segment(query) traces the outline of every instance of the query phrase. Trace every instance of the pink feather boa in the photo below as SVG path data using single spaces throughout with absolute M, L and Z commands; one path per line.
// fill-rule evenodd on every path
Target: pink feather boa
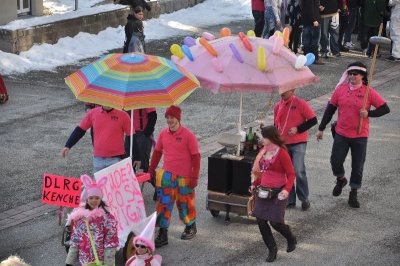
M 91 210 L 81 207 L 76 210 L 75 210 L 70 214 L 68 215 L 68 219 L 69 221 L 73 220 L 75 221 L 82 218 L 86 218 L 89 220 L 96 218 L 101 217 L 105 214 L 105 211 L 101 208 L 96 208 L 92 210 Z

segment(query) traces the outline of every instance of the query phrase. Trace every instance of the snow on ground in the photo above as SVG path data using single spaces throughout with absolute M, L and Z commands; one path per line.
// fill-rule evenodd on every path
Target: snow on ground
M 51 71 L 60 66 L 75 63 L 85 58 L 98 57 L 113 49 L 122 48 L 125 35 L 123 25 L 116 28 L 110 27 L 96 35 L 82 32 L 74 36 L 62 38 L 55 44 L 36 44 L 29 50 L 18 55 L 4 52 L 0 50 L 0 74 L 5 75 L 25 73 L 34 70 L 44 70 Z M 172 36 L 184 36 L 191 32 L 197 32 L 199 28 L 220 24 L 227 24 L 232 21 L 238 20 L 238 16 L 242 19 L 252 19 L 250 0 L 206 0 L 201 4 L 169 14 L 163 14 L 158 18 L 144 21 L 146 40 L 166 39 Z M 59 20 L 82 16 L 125 7 L 121 5 L 108 4 L 91 7 L 103 0 L 82 0 L 78 2 L 79 9 L 74 12 L 75 0 L 44 0 L 44 4 L 54 15 L 17 20 L 0 27 L 0 29 L 14 29 L 23 28 L 50 23 Z

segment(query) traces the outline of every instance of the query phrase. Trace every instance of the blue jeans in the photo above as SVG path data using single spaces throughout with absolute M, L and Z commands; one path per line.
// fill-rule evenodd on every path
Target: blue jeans
M 335 55 L 340 53 L 340 50 L 338 42 L 339 34 L 339 21 L 335 22 L 335 27 L 332 26 L 332 22 L 335 17 L 336 16 L 333 17 L 321 18 L 321 36 L 320 41 L 321 49 L 321 53 L 328 53 L 328 44 L 330 44 L 330 48 L 331 52 Z M 329 37 L 330 34 L 330 39 Z
M 93 172 L 95 173 L 116 163 L 120 161 L 120 157 L 104 157 L 94 156 L 93 159 Z
M 363 171 L 364 164 L 366 159 L 367 141 L 367 137 L 355 138 L 347 138 L 336 133 L 332 148 L 331 160 L 330 158 L 333 175 L 337 177 L 340 177 L 345 175 L 344 163 L 349 150 L 351 150 L 351 169 L 352 167 L 349 186 L 353 189 L 357 189 L 361 188 Z
M 141 160 L 141 167 L 139 168 L 143 169 L 144 172 L 148 172 L 149 163 L 151 150 L 152 148 L 152 143 L 151 139 L 145 136 L 142 131 L 137 131 L 136 134 L 139 148 L 140 152 Z
M 344 34 L 344 42 L 351 42 L 351 37 L 355 27 L 358 14 L 358 7 L 357 7 L 349 10 L 348 24 Z
M 304 54 L 313 53 L 315 57 L 315 61 L 319 59 L 318 48 L 318 44 L 320 36 L 320 26 L 316 27 L 312 25 L 308 25 L 310 26 L 305 26 L 303 27 L 302 40 Z
M 289 202 L 296 202 L 296 194 L 300 201 L 304 201 L 308 200 L 309 193 L 307 177 L 306 172 L 305 161 L 305 157 L 307 145 L 306 141 L 303 143 L 291 144 L 287 144 L 286 146 L 289 152 L 295 172 L 296 178 L 296 184 L 290 192 L 289 197 Z
M 271 35 L 269 34 L 271 30 L 278 31 L 276 30 L 281 30 L 281 27 L 277 27 L 276 22 L 276 18 L 273 12 L 272 7 L 266 7 L 264 19 L 264 27 L 262 35 L 263 38 L 267 38 Z

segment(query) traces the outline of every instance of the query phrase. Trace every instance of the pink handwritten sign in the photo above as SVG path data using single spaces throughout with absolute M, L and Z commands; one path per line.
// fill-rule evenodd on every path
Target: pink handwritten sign
M 129 157 L 121 161 L 94 174 L 96 180 L 98 180 L 104 176 L 108 177 L 107 183 L 103 190 L 104 194 L 104 199 L 106 203 L 110 208 L 110 212 L 114 215 L 118 222 L 118 234 L 120 247 L 124 246 L 128 235 L 135 224 L 146 217 L 145 208 L 142 193 L 141 193 L 138 180 L 133 170 L 131 160 Z

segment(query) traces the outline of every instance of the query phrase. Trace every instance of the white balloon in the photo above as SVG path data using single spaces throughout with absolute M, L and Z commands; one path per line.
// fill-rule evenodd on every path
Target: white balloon
M 296 60 L 295 67 L 297 69 L 301 69 L 305 64 L 307 60 L 306 56 L 302 55 L 298 56 Z
M 199 36 L 197 39 L 196 37 L 195 43 L 196 41 L 196 45 L 201 45 L 199 41 L 200 41 L 200 40 Z

